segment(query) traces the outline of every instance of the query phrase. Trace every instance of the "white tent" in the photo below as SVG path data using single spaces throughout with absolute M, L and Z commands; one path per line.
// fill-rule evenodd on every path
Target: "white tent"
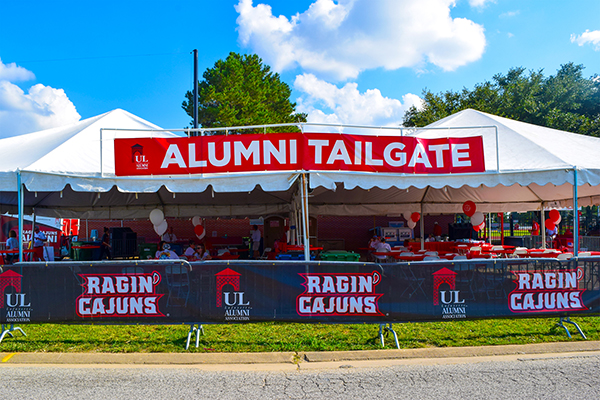
M 300 201 L 299 193 L 306 193 L 304 184 L 298 184 L 299 175 L 309 176 L 310 214 L 333 215 L 400 215 L 407 211 L 438 214 L 461 212 L 463 203 L 468 200 L 476 202 L 478 211 L 491 212 L 539 210 L 544 208 L 578 206 L 573 200 L 579 198 L 579 205 L 599 204 L 600 197 L 600 139 L 531 125 L 471 110 L 465 110 L 424 128 L 415 129 L 397 128 L 389 133 L 427 138 L 442 137 L 483 136 L 486 172 L 467 174 L 396 174 L 332 171 L 291 171 L 140 177 L 118 177 L 114 169 L 114 138 L 170 137 L 183 135 L 167 131 L 122 110 L 115 110 L 70 126 L 0 140 L 0 212 L 27 213 L 58 217 L 112 219 L 147 218 L 150 210 L 161 207 L 167 217 L 218 216 L 256 216 L 287 213 L 306 207 L 306 201 Z M 385 134 L 380 128 L 373 128 L 368 134 Z M 300 123 L 301 130 L 321 130 Z M 359 126 L 346 128 L 359 131 Z
M 291 172 L 181 176 L 122 177 L 115 176 L 114 138 L 161 137 L 175 137 L 184 135 L 163 130 L 159 127 L 125 111 L 117 109 L 99 116 L 84 120 L 72 125 L 0 140 L 0 212 L 18 213 L 16 196 L 20 181 L 24 188 L 23 195 L 24 213 L 30 213 L 34 210 L 39 215 L 69 218 L 122 219 L 147 218 L 150 210 L 157 208 L 163 209 L 166 216 L 177 217 L 190 217 L 200 214 L 204 216 L 257 216 L 289 211 L 295 191 L 293 186 L 298 174 Z
M 403 134 L 425 138 L 475 136 L 483 136 L 485 159 L 485 173 L 442 175 L 376 174 L 368 173 L 315 171 L 310 174 L 310 185 L 314 190 L 310 201 L 312 213 L 323 214 L 350 215 L 397 214 L 408 209 L 428 213 L 462 213 L 462 204 L 468 200 L 476 202 L 478 211 L 487 212 L 518 212 L 556 207 L 573 207 L 573 183 L 576 175 L 579 205 L 600 204 L 600 139 L 542 127 L 503 118 L 469 109 L 452 115 L 426 127 L 409 131 Z
M 18 178 L 23 185 L 25 213 L 35 208 L 37 214 L 60 217 L 101 218 L 146 218 L 150 209 L 161 207 L 167 217 L 189 217 L 200 214 L 206 216 L 257 216 L 291 211 L 298 188 L 295 183 L 301 171 L 137 177 L 117 177 L 114 171 L 114 138 L 170 137 L 183 135 L 167 131 L 122 110 L 114 111 L 65 127 L 0 140 L 0 211 L 16 213 Z M 600 195 L 600 139 L 523 123 L 472 110 L 464 110 L 424 128 L 393 130 L 392 134 L 430 138 L 439 137 L 483 136 L 486 172 L 469 174 L 396 174 L 332 171 L 305 171 L 309 177 L 311 214 L 336 215 L 398 215 L 410 210 L 438 214 L 460 212 L 465 201 L 474 201 L 479 211 L 490 212 L 539 210 L 554 207 L 569 207 L 573 205 L 573 182 L 576 175 L 579 205 L 599 204 Z

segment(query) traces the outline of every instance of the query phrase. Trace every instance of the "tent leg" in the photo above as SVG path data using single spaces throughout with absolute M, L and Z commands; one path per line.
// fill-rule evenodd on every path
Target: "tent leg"
M 198 323 L 193 323 L 190 325 L 190 329 L 188 333 L 186 345 L 186 350 L 190 349 L 189 348 L 190 343 L 192 335 L 195 331 L 196 335 L 196 340 L 195 347 L 198 348 L 199 346 L 199 337 L 201 332 L 204 336 L 204 332 L 202 324 Z
M 571 338 L 571 335 L 568 329 L 564 324 L 565 323 L 569 323 L 575 326 L 582 338 L 587 340 L 587 338 L 577 323 L 571 321 L 569 316 L 565 317 L 560 317 L 559 321 L 556 325 L 560 327 L 564 328 L 569 338 Z
M 574 182 L 573 183 L 573 254 L 576 258 L 578 256 L 579 248 L 579 225 L 578 202 L 578 184 L 577 169 L 575 166 L 573 169 Z
M 301 187 L 302 191 L 301 195 L 302 199 L 302 213 L 303 233 L 304 255 L 304 261 L 310 261 L 310 249 L 309 232 L 309 228 L 308 217 L 309 219 L 308 210 L 308 195 L 306 174 L 302 174 L 302 182 Z
M 10 324 L 9 328 L 7 324 L 2 324 L 1 327 L 2 332 L 0 336 L 0 343 L 1 343 L 5 336 L 8 335 L 11 337 L 14 337 L 12 333 L 12 332 L 17 331 L 21 332 L 24 336 L 27 336 L 23 330 L 19 327 L 15 327 L 14 324 Z
M 393 330 L 392 323 L 389 323 L 389 327 L 388 325 L 387 327 L 385 323 L 381 323 L 379 327 L 379 335 L 382 348 L 383 347 L 385 347 L 384 342 L 384 330 L 387 331 L 392 332 L 393 335 L 395 340 L 396 348 L 400 349 L 397 333 Z

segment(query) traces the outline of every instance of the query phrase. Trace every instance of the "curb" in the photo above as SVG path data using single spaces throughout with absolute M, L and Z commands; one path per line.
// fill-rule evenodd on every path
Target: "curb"
M 425 348 L 415 349 L 393 349 L 329 352 L 307 352 L 251 353 L 63 353 L 0 353 L 0 364 L 9 365 L 21 364 L 84 365 L 172 365 L 176 366 L 211 365 L 235 365 L 282 364 L 291 366 L 354 361 L 367 361 L 433 359 L 461 359 L 474 357 L 510 356 L 590 352 L 600 352 L 600 341 L 577 341 L 570 342 L 472 347 Z

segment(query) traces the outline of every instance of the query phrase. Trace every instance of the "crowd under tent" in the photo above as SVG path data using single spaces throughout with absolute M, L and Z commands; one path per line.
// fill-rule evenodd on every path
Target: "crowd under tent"
M 0 140 L 0 212 L 86 219 L 124 219 L 147 218 L 151 210 L 159 207 L 166 217 L 189 218 L 196 216 L 245 216 L 288 215 L 302 226 L 310 214 L 329 215 L 400 215 L 407 211 L 426 213 L 461 213 L 464 201 L 474 201 L 481 212 L 520 212 L 553 208 L 586 206 L 600 203 L 600 139 L 519 122 L 472 110 L 462 111 L 423 128 L 378 128 L 305 124 L 296 124 L 305 135 L 316 131 L 333 135 L 356 134 L 373 137 L 429 139 L 482 137 L 484 170 L 471 173 L 400 173 L 335 170 L 318 168 L 224 173 L 130 176 L 118 176 L 115 171 L 115 139 L 172 139 L 187 136 L 184 130 L 166 131 L 123 110 L 116 110 L 68 126 Z

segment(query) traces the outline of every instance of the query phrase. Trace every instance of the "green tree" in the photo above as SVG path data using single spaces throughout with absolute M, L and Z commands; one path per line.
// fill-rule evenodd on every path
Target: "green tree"
M 280 80 L 279 74 L 273 73 L 268 65 L 263 64 L 261 59 L 256 55 L 242 55 L 231 52 L 225 60 L 218 60 L 213 67 L 206 70 L 203 75 L 203 80 L 198 83 L 198 121 L 200 126 L 204 128 L 306 122 L 306 114 L 295 112 L 296 103 L 290 101 L 291 90 L 288 85 Z M 193 118 L 193 93 L 188 91 L 182 106 L 189 116 Z M 285 127 L 268 131 L 291 131 L 293 127 Z M 244 129 L 243 133 L 251 132 Z
M 542 70 L 526 72 L 522 67 L 510 69 L 506 75 L 496 73 L 491 81 L 477 84 L 472 91 L 465 88 L 460 92 L 449 91 L 435 94 L 428 90 L 423 91 L 424 107 L 420 109 L 412 106 L 404 115 L 404 126 L 424 126 L 459 111 L 469 108 L 521 121 L 568 131 L 596 136 L 600 136 L 600 78 L 596 75 L 588 79 L 583 77 L 583 66 L 569 63 L 562 66 L 554 76 L 544 77 Z

